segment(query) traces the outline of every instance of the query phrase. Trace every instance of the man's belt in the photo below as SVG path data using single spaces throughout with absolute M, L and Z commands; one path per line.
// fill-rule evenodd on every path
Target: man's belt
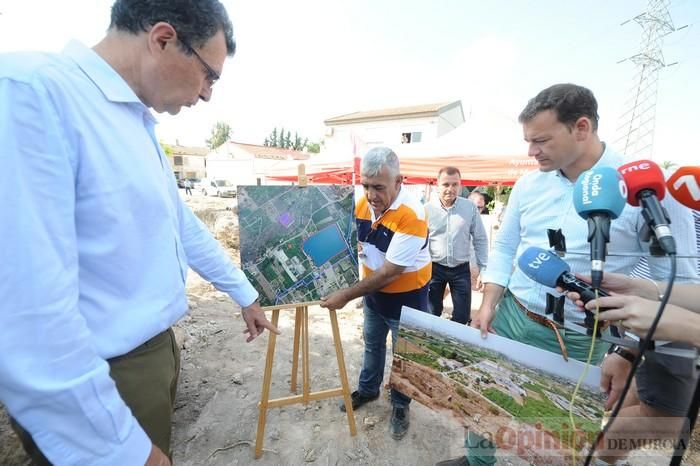
M 563 339 L 559 331 L 559 328 L 556 323 L 546 317 L 529 310 L 511 293 L 514 302 L 520 310 L 522 310 L 529 319 L 543 326 L 550 328 L 554 332 L 560 347 L 562 355 L 565 361 L 568 361 L 568 352 Z

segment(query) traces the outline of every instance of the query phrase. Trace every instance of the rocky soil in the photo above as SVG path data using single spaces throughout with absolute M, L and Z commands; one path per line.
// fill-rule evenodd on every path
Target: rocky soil
M 386 390 L 381 398 L 356 412 L 357 436 L 350 437 L 346 415 L 338 409 L 338 398 L 272 409 L 267 417 L 263 458 L 253 460 L 258 411 L 267 343 L 267 335 L 245 344 L 240 309 L 230 299 L 190 272 L 187 288 L 191 311 L 176 327 L 176 334 L 182 348 L 182 369 L 175 409 L 172 446 L 174 463 L 180 465 L 373 465 L 433 465 L 436 461 L 463 455 L 463 430 L 417 402 L 411 405 L 409 433 L 402 441 L 395 441 L 389 436 L 388 425 L 391 409 Z M 327 310 L 311 306 L 309 313 L 311 390 L 316 391 L 340 386 Z M 237 260 L 238 236 L 235 200 L 192 196 L 186 200 Z M 350 387 L 355 387 L 362 360 L 362 310 L 351 302 L 338 316 Z M 281 312 L 279 327 L 282 333 L 277 342 L 271 398 L 290 396 L 290 387 L 294 314 L 291 310 Z M 9 426 L 6 414 L 0 407 L 0 465 L 17 466 L 29 463 Z M 645 452 L 634 454 L 632 465 L 654 465 L 668 462 Z M 528 465 L 526 460 L 500 458 L 499 464 Z M 683 464 L 700 464 L 697 454 Z M 480 300 L 477 292 L 473 305 L 477 307 Z

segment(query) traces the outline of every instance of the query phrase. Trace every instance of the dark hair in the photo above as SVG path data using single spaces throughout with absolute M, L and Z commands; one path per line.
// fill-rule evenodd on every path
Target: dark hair
M 585 116 L 591 120 L 593 133 L 597 131 L 599 115 L 597 111 L 598 107 L 597 102 L 592 92 L 584 87 L 568 83 L 556 84 L 538 93 L 534 98 L 530 99 L 518 118 L 520 124 L 529 121 L 539 113 L 550 109 L 555 111 L 558 121 L 572 128 L 578 119 Z
M 461 179 L 461 174 L 459 169 L 453 166 L 445 166 L 447 167 L 442 167 L 439 171 L 437 177 L 439 178 L 442 173 L 446 173 L 448 175 L 452 175 L 456 174 L 460 176 Z
M 122 31 L 126 31 L 136 34 L 149 31 L 152 26 L 159 22 L 165 22 L 169 24 L 177 31 L 178 37 L 181 41 L 193 47 L 201 47 L 219 31 L 223 31 L 229 56 L 233 56 L 236 49 L 232 25 L 225 8 L 218 0 L 116 0 L 112 6 L 110 27 Z M 189 49 L 182 44 L 180 46 L 185 53 L 191 53 Z

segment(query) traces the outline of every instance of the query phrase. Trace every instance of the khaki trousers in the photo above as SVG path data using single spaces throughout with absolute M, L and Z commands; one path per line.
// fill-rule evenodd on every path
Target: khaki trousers
M 110 375 L 113 379 L 122 398 L 153 443 L 166 453 L 170 453 L 171 427 L 173 409 L 180 366 L 180 351 L 171 328 L 152 338 L 127 354 L 107 360 L 110 367 Z M 19 437 L 25 450 L 36 466 L 52 465 L 41 452 L 29 434 L 15 420 L 11 419 L 12 427 Z

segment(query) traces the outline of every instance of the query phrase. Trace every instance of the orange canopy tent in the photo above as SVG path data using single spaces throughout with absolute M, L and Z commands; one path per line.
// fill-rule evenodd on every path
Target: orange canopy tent
M 434 184 L 439 169 L 446 166 L 455 166 L 461 171 L 462 185 L 469 186 L 497 185 L 510 186 L 522 175 L 537 168 L 537 161 L 526 156 L 487 156 L 479 155 L 425 156 L 407 155 L 403 156 L 399 154 L 401 172 L 404 177 L 404 182 L 408 184 Z M 332 160 L 324 161 L 322 155 L 305 162 L 306 175 L 310 184 L 360 184 L 360 157 L 349 157 L 345 160 Z M 297 178 L 297 170 L 288 168 L 277 172 L 268 174 L 267 178 L 279 181 L 295 182 Z

